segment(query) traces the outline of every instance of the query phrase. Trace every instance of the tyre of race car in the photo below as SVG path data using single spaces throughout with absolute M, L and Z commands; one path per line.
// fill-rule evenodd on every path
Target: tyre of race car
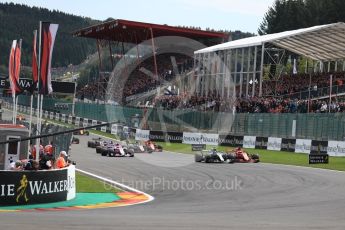
M 128 151 L 129 157 L 134 157 L 134 150 L 133 149 L 129 149 Z
M 195 162 L 202 162 L 204 158 L 203 157 L 202 153 L 195 153 Z
M 102 152 L 101 148 L 97 147 L 96 148 L 96 153 L 102 153 Z
M 129 153 L 130 157 L 133 157 L 135 152 L 134 153 L 134 149 L 128 149 L 127 152 L 128 155 Z
M 228 153 L 226 156 L 226 161 L 229 163 L 234 163 L 236 159 L 236 155 L 233 153 Z
M 87 147 L 92 148 L 93 146 L 93 142 L 92 141 L 88 141 L 87 146 Z
M 253 159 L 255 164 L 256 163 L 260 162 L 260 161 L 259 157 L 260 159 L 259 154 L 252 154 L 251 157 L 252 161 Z
M 107 156 L 107 152 L 106 151 L 102 151 L 100 152 L 102 156 Z
M 147 152 L 149 153 L 153 153 L 153 150 L 150 148 L 146 148 Z
M 259 159 L 259 154 L 253 154 L 252 153 L 251 158 L 255 160 Z

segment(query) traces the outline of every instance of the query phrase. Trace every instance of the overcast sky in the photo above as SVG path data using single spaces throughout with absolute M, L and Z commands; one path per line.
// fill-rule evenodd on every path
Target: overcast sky
M 100 20 L 104 20 L 110 17 L 117 19 L 123 19 L 161 24 L 166 24 L 174 26 L 178 25 L 191 26 L 198 26 L 204 29 L 208 27 L 216 29 L 237 30 L 248 32 L 257 33 L 257 29 L 269 7 L 273 4 L 274 0 L 120 0 L 27 0 L 16 0 L 11 2 L 59 10 L 68 13 Z M 10 2 L 5 0 L 0 0 L 0 2 Z

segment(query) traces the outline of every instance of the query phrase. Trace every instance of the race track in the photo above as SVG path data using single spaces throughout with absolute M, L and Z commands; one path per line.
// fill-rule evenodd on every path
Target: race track
M 86 143 L 91 137 L 82 136 L 80 145 L 72 145 L 72 158 L 77 161 L 78 168 L 112 179 L 144 191 L 154 196 L 155 200 L 149 203 L 121 208 L 97 209 L 91 210 L 60 212 L 34 212 L 0 213 L 0 229 L 7 229 L 93 229 L 147 229 L 151 230 L 174 229 L 269 229 L 275 230 L 291 229 L 345 229 L 345 173 L 307 168 L 266 164 L 210 164 L 194 163 L 193 156 L 166 152 L 149 154 L 136 154 L 135 158 L 114 158 L 104 157 L 95 153 L 95 149 L 87 148 Z

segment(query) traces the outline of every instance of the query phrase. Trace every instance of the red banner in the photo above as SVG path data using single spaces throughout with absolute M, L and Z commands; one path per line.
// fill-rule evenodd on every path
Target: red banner
M 39 93 L 43 95 L 49 94 L 53 92 L 51 80 L 51 63 L 54 43 L 58 27 L 58 24 L 52 24 L 48 22 L 42 22 L 41 27 L 41 43 L 40 64 L 40 68 L 39 89 Z
M 21 63 L 21 39 L 18 43 L 17 40 L 13 40 L 13 41 L 10 53 L 9 64 L 9 75 L 11 90 L 13 96 L 17 94 L 19 94 L 23 92 L 22 88 L 19 85 L 19 79 Z

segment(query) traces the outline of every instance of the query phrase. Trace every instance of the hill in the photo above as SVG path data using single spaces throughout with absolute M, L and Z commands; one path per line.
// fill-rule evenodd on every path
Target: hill
M 1 72 L 3 72 L 8 65 L 9 53 L 12 40 L 17 39 L 23 39 L 22 48 L 22 65 L 31 66 L 32 42 L 34 29 L 38 29 L 39 21 L 48 21 L 59 24 L 59 28 L 54 48 L 53 61 L 52 66 L 57 67 L 66 66 L 70 64 L 78 64 L 85 60 L 87 56 L 96 51 L 95 41 L 90 39 L 72 37 L 71 32 L 77 29 L 88 26 L 99 22 L 88 18 L 81 17 L 68 14 L 58 11 L 51 11 L 47 9 L 35 7 L 31 7 L 23 5 L 10 3 L 0 3 L 0 60 Z

